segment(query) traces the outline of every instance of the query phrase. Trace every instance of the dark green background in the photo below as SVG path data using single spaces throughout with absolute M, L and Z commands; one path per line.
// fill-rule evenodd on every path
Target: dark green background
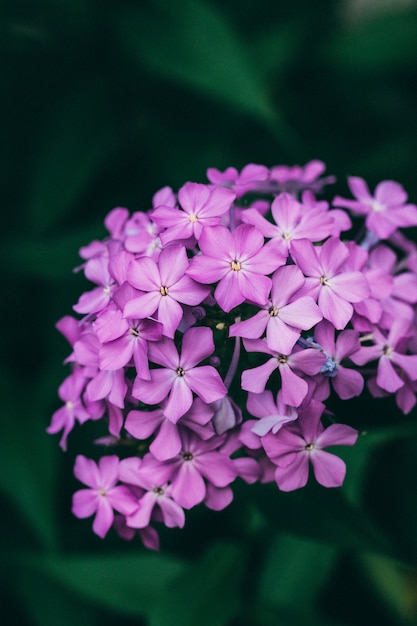
M 9 0 L 0 4 L 1 96 L 0 142 L 2 292 L 2 427 L 0 441 L 2 624 L 25 626 L 99 626 L 142 624 L 149 626 L 369 626 L 391 626 L 417 623 L 417 434 L 416 412 L 403 417 L 392 402 L 363 399 L 333 405 L 339 419 L 366 431 L 353 449 L 339 451 L 348 463 L 348 476 L 343 490 L 326 490 L 313 484 L 297 493 L 281 494 L 275 486 L 236 486 L 236 499 L 226 511 L 190 510 L 184 530 L 162 531 L 162 552 L 149 554 L 138 541 L 126 544 L 113 535 L 102 541 L 91 533 L 91 520 L 79 521 L 70 514 L 71 494 L 79 486 L 71 474 L 76 453 L 88 453 L 95 428 L 79 427 L 70 436 L 68 453 L 60 452 L 57 438 L 44 434 L 52 413 L 60 406 L 56 389 L 68 371 L 61 365 L 70 348 L 53 327 L 57 319 L 67 314 L 87 285 L 81 274 L 73 274 L 79 247 L 104 236 L 103 218 L 115 206 L 126 206 L 132 211 L 149 209 L 154 191 L 167 184 L 176 189 L 188 180 L 204 182 L 207 167 L 243 166 L 248 163 L 301 165 L 313 158 L 322 159 L 338 178 L 337 193 L 347 195 L 346 174 L 365 176 L 372 188 L 382 179 L 399 180 L 417 202 L 417 3 L 394 3 L 392 11 L 353 11 L 347 3 L 334 0 L 226 0 L 187 1 Z

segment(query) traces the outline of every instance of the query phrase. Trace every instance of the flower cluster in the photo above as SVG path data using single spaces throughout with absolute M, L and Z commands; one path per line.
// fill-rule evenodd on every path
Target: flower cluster
M 322 176 L 325 166 L 318 160 L 301 167 L 248 165 L 241 171 L 208 169 L 208 184 L 186 182 L 176 194 L 168 186 L 155 193 L 150 211 L 131 213 L 125 208 L 114 208 L 104 220 L 109 236 L 80 249 L 83 272 L 94 287 L 82 295 L 73 308 L 79 317 L 65 316 L 56 326 L 73 347 L 68 359 L 72 370 L 58 390 L 64 405 L 55 412 L 47 432 L 61 434 L 60 445 L 65 450 L 74 423 L 100 419 L 105 427 L 98 444 L 113 447 L 114 453 L 96 461 L 78 455 L 74 475 L 87 487 L 74 493 L 72 511 L 79 518 L 94 516 L 93 531 L 103 538 L 112 525 L 124 539 L 139 534 L 146 547 L 158 548 L 157 522 L 170 527 L 184 527 L 186 510 L 200 504 L 219 511 L 233 500 L 232 484 L 239 478 L 249 483 L 275 481 L 280 490 L 289 491 L 306 486 L 311 465 L 316 480 L 325 487 L 341 486 L 346 474 L 345 462 L 326 448 L 354 444 L 359 433 L 349 425 L 337 423 L 325 403 L 332 393 L 345 400 L 361 395 L 365 384 L 374 398 L 394 394 L 400 411 L 409 413 L 417 401 L 417 337 L 415 319 L 417 296 L 417 248 L 398 228 L 417 226 L 417 206 L 408 203 L 404 188 L 392 181 L 380 182 L 372 196 L 364 180 L 354 177 L 347 179 L 354 200 L 336 196 L 331 203 L 317 197 L 334 178 Z

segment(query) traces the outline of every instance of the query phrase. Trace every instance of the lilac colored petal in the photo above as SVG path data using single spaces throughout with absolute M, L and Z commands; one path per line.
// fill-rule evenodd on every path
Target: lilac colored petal
M 406 192 L 400 184 L 394 181 L 388 181 L 390 180 L 381 182 L 376 186 L 374 195 L 376 200 L 383 205 L 390 206 L 396 206 L 404 204 L 407 200 L 408 197 Z
M 176 246 L 171 246 L 162 250 L 158 259 L 159 272 L 161 284 L 165 286 L 171 286 L 178 282 L 184 275 L 189 263 L 185 247 L 181 245 L 174 245 Z
M 395 370 L 389 357 L 382 356 L 379 361 L 376 381 L 379 386 L 383 389 L 391 393 L 395 392 L 404 385 L 404 381 L 399 377 Z
M 280 371 L 282 382 L 282 387 L 281 391 L 283 400 L 285 404 L 295 407 L 299 407 L 306 396 L 308 392 L 308 385 L 306 381 L 295 374 L 288 365 L 280 365 Z
M 98 373 L 87 385 L 86 389 L 86 393 L 89 400 L 94 401 L 103 399 L 108 396 L 112 389 L 112 384 L 113 380 L 111 375 L 111 371 L 107 370 L 103 370 Z
M 149 317 L 157 310 L 159 303 L 162 298 L 158 287 L 158 291 L 151 291 L 143 294 L 127 302 L 123 310 L 123 316 L 128 319 L 143 319 Z
M 255 302 L 260 305 L 266 305 L 271 286 L 271 279 L 262 275 L 243 270 L 238 272 L 237 275 L 238 288 L 243 297 L 249 301 Z
M 115 487 L 114 487 L 107 492 L 106 496 L 109 502 L 114 509 L 122 514 L 126 515 L 130 515 L 138 509 L 138 503 L 137 499 L 133 494 L 131 490 L 125 485 L 120 485 Z
M 277 414 L 277 407 L 274 401 L 273 395 L 270 390 L 266 390 L 261 393 L 248 393 L 247 408 L 248 412 L 255 416 L 259 418 Z
M 161 423 L 163 420 L 163 413 L 161 409 L 158 409 L 146 412 L 137 410 L 131 410 L 127 415 L 124 427 L 129 434 L 140 440 L 146 439 L 152 435 Z
M 174 299 L 168 295 L 160 298 L 158 310 L 158 321 L 163 323 L 163 334 L 172 339 L 180 323 L 183 316 L 183 310 L 180 304 Z
M 285 233 L 292 230 L 294 225 L 298 220 L 301 211 L 301 207 L 300 205 L 291 194 L 284 192 L 275 198 L 271 205 L 271 210 L 274 220 Z
M 127 280 L 135 288 L 145 292 L 152 291 L 156 289 L 159 290 L 161 283 L 160 275 L 157 264 L 153 260 L 148 257 L 144 257 L 132 261 L 127 271 Z
M 220 488 L 208 483 L 206 491 L 207 491 L 204 503 L 209 509 L 216 511 L 220 511 L 227 507 L 233 500 L 233 492 L 231 488 L 227 487 Z
M 138 531 L 143 544 L 147 549 L 158 551 L 160 547 L 159 535 L 153 527 L 149 526 Z
M 205 299 L 210 292 L 210 288 L 202 285 L 196 282 L 188 276 L 183 276 L 176 284 L 171 287 L 169 291 L 170 295 L 180 302 L 192 306 L 199 304 Z
M 170 498 L 166 496 L 161 496 L 157 498 L 157 503 L 160 507 L 165 525 L 169 528 L 180 527 L 178 528 L 183 528 L 185 523 L 185 515 L 183 510 L 180 505 Z
M 243 371 L 242 376 L 242 389 L 256 393 L 260 393 L 264 391 L 267 382 L 272 373 L 279 365 L 276 358 L 272 358 L 262 365 L 258 367 Z
M 211 483 L 218 487 L 223 487 L 234 481 L 237 475 L 237 472 L 233 463 L 230 458 L 219 452 L 214 451 L 205 453 L 194 458 L 194 463 L 197 470 Z
M 266 342 L 269 348 L 273 351 L 285 354 L 290 354 L 301 333 L 298 329 L 287 325 L 282 318 L 283 308 L 278 315 L 269 319 L 266 332 Z
M 193 327 L 186 331 L 183 336 L 182 345 L 182 350 L 180 362 L 181 366 L 185 369 L 188 370 L 198 364 L 212 354 L 215 349 L 212 330 L 206 327 Z
M 288 362 L 291 367 L 299 370 L 309 375 L 314 375 L 318 373 L 323 365 L 326 361 L 325 355 L 321 352 L 312 348 L 307 348 L 291 354 L 288 358 Z
M 215 299 L 221 308 L 226 312 L 230 312 L 235 307 L 242 303 L 245 299 L 245 297 L 241 292 L 239 286 L 238 275 L 237 277 L 238 272 L 234 272 L 233 270 L 229 270 L 216 287 L 214 294 Z
M 332 380 L 333 386 L 336 392 L 342 400 L 344 400 L 359 396 L 362 392 L 364 385 L 364 380 L 360 373 L 355 370 L 346 368 L 339 366 L 337 370 L 337 375 Z
M 129 327 L 127 320 L 123 319 L 121 310 L 117 308 L 110 308 L 110 307 L 103 311 L 102 311 L 93 324 L 94 330 L 98 338 L 101 343 L 109 342 L 119 338 L 128 331 Z
M 165 416 L 172 422 L 175 424 L 191 407 L 193 400 L 192 392 L 184 378 L 186 377 L 176 376 L 172 383 L 171 389 L 168 400 L 165 406 L 164 411 Z M 190 373 L 186 373 L 187 380 Z
M 151 213 L 152 219 L 155 223 L 164 228 L 184 228 L 187 224 L 191 228 L 188 215 L 179 209 L 174 207 L 161 205 L 155 208 Z
M 215 259 L 230 260 L 230 261 L 234 260 L 235 254 L 235 244 L 232 233 L 225 227 L 221 226 L 217 226 L 215 227 L 208 227 L 204 229 L 199 241 L 199 246 L 202 254 Z
M 76 305 L 73 306 L 74 311 L 81 314 L 93 313 L 97 313 L 104 309 L 107 305 L 110 299 L 108 291 L 103 287 L 99 287 L 87 292 L 83 293 L 80 297 Z
M 326 448 L 335 445 L 353 445 L 356 443 L 358 436 L 358 431 L 351 427 L 343 424 L 332 424 L 324 430 L 316 439 L 317 448 Z
M 150 492 L 145 493 L 139 501 L 139 507 L 137 511 L 126 518 L 126 526 L 133 528 L 144 528 L 148 526 L 150 521 L 151 516 L 156 502 L 156 495 L 152 491 L 148 491 Z
M 72 513 L 77 517 L 81 519 L 87 518 L 91 516 L 96 512 L 98 504 L 98 500 L 100 497 L 97 492 L 90 489 L 81 489 L 73 494 L 72 501 Z
M 150 452 L 160 461 L 165 461 L 173 458 L 180 453 L 182 447 L 182 443 L 179 435 L 177 426 L 168 419 L 164 419 L 161 424 L 159 431 L 156 437 L 149 447 Z
M 289 465 L 285 467 L 277 467 L 275 470 L 275 479 L 281 491 L 289 492 L 303 487 L 307 484 L 309 471 L 308 453 L 302 453 L 297 455 L 296 459 Z
M 97 489 L 101 487 L 101 478 L 99 470 L 97 464 L 92 460 L 87 458 L 82 455 L 77 455 L 75 462 L 74 469 L 74 476 L 81 482 L 94 489 Z M 117 456 L 113 457 L 118 460 Z
M 292 415 L 294 416 L 279 415 L 276 409 L 276 413 L 262 418 L 252 427 L 252 432 L 261 437 L 265 436 L 270 430 L 275 434 L 285 422 L 291 421 L 297 418 L 296 414 Z
M 368 201 L 372 199 L 368 186 L 363 178 L 357 177 L 348 177 L 348 184 L 350 189 L 352 193 L 358 200 L 363 201 Z
M 272 277 L 271 297 L 273 304 L 279 308 L 287 304 L 290 299 L 305 283 L 305 278 L 299 268 L 293 265 L 284 265 L 275 271 Z
M 417 355 L 405 355 L 395 352 L 392 355 L 392 362 L 397 365 L 407 374 L 409 378 L 413 381 L 417 380 Z
M 322 274 L 322 268 L 317 256 L 317 251 L 311 242 L 306 239 L 300 239 L 291 241 L 290 252 L 296 263 L 296 264 L 301 270 L 305 276 L 311 276 L 319 278 Z
M 256 460 L 249 457 L 240 457 L 233 460 L 233 462 L 238 472 L 238 476 L 243 479 L 246 483 L 251 484 L 255 483 L 260 477 L 260 469 L 258 464 Z
M 349 258 L 349 251 L 346 245 L 337 238 L 330 238 L 320 247 L 319 256 L 321 265 L 324 271 L 325 276 L 329 277 L 334 275 L 345 261 Z
M 341 297 L 350 302 L 358 302 L 370 296 L 370 290 L 368 282 L 365 276 L 360 272 L 348 272 L 346 273 L 340 274 L 331 278 L 329 282 L 332 290 Z
M 280 318 L 287 324 L 299 329 L 306 330 L 310 329 L 322 319 L 322 317 L 319 308 L 311 297 L 307 296 L 303 296 L 284 306 L 279 312 Z
M 172 481 L 171 490 L 172 497 L 184 508 L 189 509 L 203 501 L 206 495 L 206 488 L 204 480 L 198 471 L 194 466 L 192 461 L 185 461 L 181 466 L 178 472 Z
M 224 260 L 223 256 L 217 258 L 209 256 L 202 255 L 193 257 L 187 270 L 186 274 L 200 283 L 207 284 L 214 283 L 223 278 L 230 271 L 230 261 Z
M 245 348 L 247 352 L 259 352 L 271 355 L 273 352 L 267 345 L 266 341 L 262 339 L 244 339 L 243 342 Z
M 99 537 L 104 538 L 113 523 L 114 517 L 113 508 L 105 497 L 101 496 L 98 501 L 97 512 L 93 524 L 93 532 L 99 536 Z
M 264 310 L 261 310 L 252 317 L 246 320 L 232 324 L 229 329 L 229 337 L 235 337 L 237 336 L 252 339 L 260 338 L 263 333 L 264 332 L 270 318 L 268 312 Z
M 353 306 L 346 300 L 335 293 L 331 288 L 332 287 L 323 286 L 319 293 L 318 304 L 323 315 L 323 317 L 330 321 L 334 325 L 336 329 L 340 330 L 344 329 L 352 317 L 353 313 Z
M 227 390 L 219 374 L 215 368 L 211 366 L 202 366 L 187 371 L 185 376 L 188 384 L 193 391 L 206 403 L 210 403 L 220 399 L 226 395 Z
M 150 405 L 154 404 L 158 404 L 164 400 L 170 391 L 173 384 L 177 377 L 174 371 L 166 369 L 156 369 L 151 371 L 152 381 L 147 381 L 136 378 L 133 387 L 132 396 Z
M 275 240 L 273 240 L 268 242 L 255 254 L 246 261 L 244 262 L 244 266 L 248 268 L 252 272 L 263 275 L 270 274 L 276 270 L 286 262 L 287 254 L 283 253 L 281 245 Z
M 311 453 L 310 457 L 313 467 L 315 477 L 318 483 L 329 488 L 334 487 L 338 487 L 342 485 L 346 474 L 346 466 L 343 460 L 336 456 L 323 450 L 316 450 Z
M 99 356 L 99 362 L 101 370 L 116 370 L 125 366 L 130 360 L 132 358 L 134 346 L 134 339 L 132 335 L 126 335 L 113 341 L 108 342 L 100 349 Z
M 175 371 L 180 364 L 178 352 L 172 339 L 162 337 L 160 341 L 149 344 L 148 353 L 149 359 L 153 362 L 171 369 Z
M 115 454 L 110 456 L 105 456 L 100 459 L 98 463 L 98 468 L 100 475 L 100 487 L 107 490 L 115 485 L 118 479 L 118 471 L 119 459 Z
M 257 209 L 253 208 L 248 208 L 243 212 L 242 217 L 242 221 L 247 224 L 255 226 L 264 236 L 264 237 L 271 238 L 278 236 L 278 228 L 262 216 Z
M 133 343 L 134 348 L 133 351 L 133 358 L 136 370 L 138 377 L 147 380 L 151 379 L 149 368 L 147 352 L 148 350 L 148 345 L 146 341 L 139 336 Z
M 258 229 L 248 224 L 242 224 L 235 229 L 232 235 L 233 236 L 234 244 L 233 252 L 238 260 L 244 261 L 252 257 L 260 251 L 264 243 L 264 236 Z

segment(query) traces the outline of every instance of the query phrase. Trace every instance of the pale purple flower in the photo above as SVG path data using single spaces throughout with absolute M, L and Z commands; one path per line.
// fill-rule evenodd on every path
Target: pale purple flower
M 330 380 L 338 396 L 343 400 L 358 396 L 362 393 L 364 382 L 362 375 L 354 369 L 345 367 L 341 365 L 341 361 L 347 359 L 361 348 L 359 337 L 359 333 L 353 330 L 345 330 L 338 334 L 335 341 L 335 329 L 328 321 L 324 320 L 314 329 L 314 339 L 323 351 L 326 356 L 327 360 L 321 371 L 321 374 L 316 376 L 322 380 L 319 384 L 321 388 L 320 395 L 315 390 L 315 398 L 323 400 L 327 398 L 330 394 Z
M 72 374 L 65 379 L 58 389 L 58 394 L 60 398 L 65 404 L 52 414 L 51 422 L 46 431 L 50 434 L 55 434 L 60 431 L 63 430 L 59 445 L 65 451 L 67 447 L 67 438 L 74 426 L 76 420 L 82 423 L 90 418 L 90 414 L 85 407 L 82 401 L 81 395 L 85 387 L 86 381 L 85 375 L 82 369 L 76 369 Z
M 264 236 L 275 241 L 282 253 L 287 256 L 292 240 L 302 239 L 306 238 L 316 243 L 328 237 L 333 230 L 334 220 L 331 213 L 327 211 L 323 211 L 321 207 L 305 209 L 290 193 L 282 193 L 273 200 L 271 207 L 271 211 L 275 224 L 268 221 L 255 209 L 248 209 L 242 216 L 242 222 L 256 226 Z
M 193 401 L 193 391 L 206 403 L 213 402 L 223 397 L 227 391 L 218 372 L 211 365 L 196 366 L 214 352 L 213 332 L 207 327 L 197 327 L 188 329 L 183 336 L 181 357 L 178 353 L 173 340 L 164 337 L 161 341 L 150 344 L 149 349 L 149 357 L 151 361 L 164 367 L 157 369 L 151 369 L 151 381 L 136 379 L 133 388 L 133 396 L 138 399 L 148 404 L 159 404 L 168 396 L 164 411 L 166 417 L 175 423 L 190 409 Z
M 302 295 L 310 295 L 317 301 L 324 318 L 332 322 L 336 329 L 344 329 L 354 313 L 352 303 L 357 302 L 369 296 L 370 290 L 368 283 L 364 275 L 360 271 L 345 272 L 343 266 L 349 255 L 349 249 L 337 238 L 330 238 L 319 248 L 306 239 L 294 240 L 291 245 L 291 255 L 306 277 L 306 283 L 302 290 Z
M 284 354 L 289 354 L 300 336 L 302 330 L 308 330 L 323 318 L 319 308 L 310 296 L 298 297 L 297 293 L 304 285 L 305 279 L 301 271 L 295 265 L 289 265 L 278 268 L 272 277 L 272 285 L 270 299 L 263 309 L 247 320 L 235 323 L 229 328 L 229 335 L 253 339 L 260 338 L 266 329 L 266 342 L 271 349 Z
M 325 487 L 337 487 L 343 484 L 346 471 L 346 465 L 342 459 L 323 449 L 334 445 L 353 445 L 357 440 L 358 432 L 349 426 L 341 424 L 333 424 L 325 429 L 320 421 L 325 405 L 313 400 L 308 408 L 301 412 L 297 420 L 282 427 L 277 434 L 268 434 L 262 438 L 263 447 L 271 461 L 276 465 L 275 478 L 279 488 L 283 491 L 290 491 L 304 487 L 307 483 L 309 470 L 309 462 L 312 463 L 316 480 Z
M 78 454 L 74 468 L 74 474 L 77 479 L 89 487 L 89 489 L 83 489 L 74 493 L 72 503 L 72 513 L 79 518 L 86 518 L 94 515 L 93 530 L 99 537 L 104 538 L 114 521 L 114 510 L 124 515 L 131 515 L 139 506 L 137 500 L 126 486 L 118 485 L 119 458 L 115 455 L 102 457 L 96 465 L 94 461 Z
M 250 414 L 256 417 L 261 418 L 252 426 L 251 431 L 260 437 L 262 437 L 270 431 L 274 434 L 278 432 L 281 427 L 286 423 L 297 419 L 298 414 L 295 408 L 284 404 L 281 394 L 278 393 L 275 402 L 271 391 L 266 390 L 259 394 L 250 392 L 249 391 L 247 403 L 247 409 Z
M 124 308 L 124 316 L 128 318 L 147 318 L 157 312 L 159 322 L 163 323 L 164 335 L 172 338 L 181 321 L 183 314 L 183 310 L 180 303 L 194 306 L 200 304 L 209 293 L 210 289 L 197 283 L 184 273 L 190 265 L 184 246 L 173 246 L 162 250 L 157 263 L 148 257 L 143 257 L 133 261 L 128 269 L 127 276 L 128 281 L 134 288 L 145 292 L 127 302 Z
M 317 350 L 311 348 L 301 349 L 288 355 L 282 354 L 270 349 L 264 340 L 258 339 L 247 339 L 243 342 L 247 352 L 260 352 L 273 356 L 261 366 L 246 370 L 242 374 L 242 388 L 253 393 L 262 393 L 271 374 L 278 368 L 281 379 L 281 393 L 284 404 L 295 407 L 299 407 L 308 394 L 308 382 L 296 372 L 309 375 L 317 374 L 326 360 L 325 355 Z
M 198 436 L 181 428 L 182 452 L 171 460 L 166 462 L 166 466 L 170 468 L 171 493 L 174 499 L 183 507 L 189 509 L 204 501 L 207 495 L 207 488 L 206 481 L 219 488 L 224 488 L 234 481 L 237 475 L 236 469 L 230 457 L 218 451 L 223 439 L 218 437 L 214 437 L 207 441 L 203 441 Z
M 246 300 L 262 305 L 266 304 L 272 280 L 266 275 L 271 273 L 286 261 L 273 242 L 264 245 L 264 236 L 254 227 L 245 224 L 239 226 L 232 232 L 221 226 L 205 229 L 198 244 L 203 254 L 192 258 L 187 274 L 197 281 L 206 284 L 218 282 L 214 294 L 216 300 L 221 308 L 227 312 Z
M 178 424 L 175 424 L 165 416 L 164 403 L 161 408 L 149 411 L 131 410 L 127 415 L 124 427 L 129 434 L 139 440 L 145 440 L 155 434 L 149 449 L 153 456 L 161 462 L 172 458 L 179 454 L 182 446 Z M 196 398 L 189 410 L 180 420 L 181 425 L 195 431 L 203 440 L 212 437 L 215 433 L 211 420 L 214 413 L 212 406 L 204 403 L 200 398 Z
M 198 240 L 206 226 L 214 226 L 220 224 L 221 216 L 228 211 L 235 198 L 235 193 L 228 189 L 220 187 L 212 187 L 203 184 L 188 182 L 178 191 L 178 200 L 181 208 L 176 208 L 169 206 L 157 206 L 151 214 L 153 221 L 166 229 L 159 235 L 164 246 L 175 240 L 185 240 L 193 237 Z
M 184 526 L 185 518 L 184 511 L 172 496 L 172 488 L 161 475 L 161 464 L 153 458 L 150 453 L 142 460 L 133 457 L 122 460 L 119 466 L 119 478 L 123 483 L 139 487 L 143 494 L 139 497 L 137 510 L 126 516 L 126 527 L 142 529 L 148 527 L 150 522 L 159 512 L 165 525 L 171 528 Z M 169 471 L 165 467 L 165 474 L 169 475 Z
M 369 362 L 378 361 L 376 381 L 379 387 L 393 394 L 404 385 L 404 381 L 400 374 L 399 370 L 404 372 L 412 382 L 417 380 L 417 355 L 409 355 L 405 354 L 404 346 L 411 335 L 408 335 L 409 329 L 408 324 L 404 325 L 404 320 L 399 319 L 394 322 L 386 337 L 376 326 L 374 329 L 372 335 L 373 346 L 363 346 L 355 353 L 350 356 L 351 360 L 358 365 L 363 365 Z
M 242 169 L 240 173 L 233 167 L 229 167 L 223 172 L 214 168 L 207 169 L 207 177 L 211 183 L 231 188 L 236 193 L 236 197 L 240 198 L 248 192 L 255 190 L 259 187 L 259 183 L 266 181 L 269 175 L 269 171 L 267 167 L 257 164 L 248 164 Z
M 103 255 L 89 260 L 85 268 L 85 274 L 88 279 L 99 286 L 90 291 L 83 293 L 76 304 L 72 307 L 76 312 L 82 314 L 97 313 L 105 308 L 110 302 L 112 293 L 117 284 L 109 272 L 108 265 L 109 261 L 107 255 Z
M 413 204 L 406 204 L 408 195 L 399 183 L 392 181 L 384 181 L 378 184 L 375 190 L 374 196 L 372 196 L 364 179 L 357 177 L 348 177 L 348 184 L 351 191 L 356 200 L 351 200 L 336 196 L 333 201 L 334 206 L 347 208 L 360 215 L 366 215 L 366 227 L 381 239 L 387 239 L 400 227 L 417 226 L 417 207 Z

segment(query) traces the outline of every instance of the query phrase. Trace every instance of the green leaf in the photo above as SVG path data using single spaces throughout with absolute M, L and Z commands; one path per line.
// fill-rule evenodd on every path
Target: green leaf
M 362 509 L 351 504 L 343 494 L 343 489 L 327 489 L 315 483 L 312 479 L 305 488 L 289 493 L 280 492 L 275 485 L 265 485 L 262 489 L 254 490 L 254 495 L 260 507 L 274 527 L 291 532 L 299 536 L 318 540 L 339 547 L 346 547 L 389 555 L 396 555 L 396 550 L 387 539 L 379 533 Z
M 87 555 L 80 556 L 58 555 L 50 556 L 22 555 L 14 561 L 20 566 L 47 576 L 74 592 L 80 597 L 123 614 L 141 616 L 150 614 L 165 596 L 167 588 L 173 580 L 185 571 L 185 563 L 179 559 L 168 555 L 136 551 L 138 552 L 127 555 Z
M 60 453 L 55 441 L 45 433 L 44 422 L 41 418 L 45 408 L 41 393 L 26 384 L 24 395 L 19 383 L 18 389 L 5 371 L 1 375 L 3 387 L 3 402 L 4 414 L 8 418 L 7 427 L 2 430 L 2 450 L 0 456 L 0 488 L 14 503 L 24 519 L 37 534 L 45 547 L 52 548 L 57 544 L 56 512 L 56 489 L 58 458 Z M 26 401 L 26 395 L 32 398 L 28 408 Z
M 190 565 L 182 575 L 176 578 L 166 590 L 163 600 L 155 605 L 151 615 L 150 626 L 196 626 L 222 626 L 228 624 L 240 605 L 240 585 L 244 568 L 242 548 L 236 545 L 223 543 L 218 543 L 209 547 L 206 553 L 194 563 Z
M 98 79 L 86 85 L 76 86 L 74 93 L 66 94 L 64 100 L 58 104 L 44 134 L 44 140 L 40 147 L 34 164 L 32 184 L 29 189 L 28 199 L 25 207 L 28 223 L 32 233 L 40 233 L 58 222 L 72 210 L 78 199 L 110 153 L 114 142 L 114 133 L 109 114 L 105 107 L 106 100 L 104 86 Z
M 259 592 L 260 599 L 263 603 L 279 608 L 294 608 L 294 598 L 297 598 L 297 605 L 306 613 L 305 617 L 314 617 L 315 605 L 317 595 L 324 586 L 334 564 L 338 551 L 334 546 L 286 534 L 277 534 L 272 542 L 268 554 L 260 579 Z
M 148 12 L 136 8 L 123 14 L 120 33 L 129 50 L 133 53 L 137 60 L 152 72 L 158 74 L 171 82 L 175 81 L 214 99 L 238 112 L 254 116 L 272 131 L 276 131 L 276 138 L 288 146 L 296 140 L 277 107 L 271 105 L 267 87 L 261 80 L 254 61 L 248 53 L 245 44 L 220 10 L 204 2 L 195 2 L 184 0 L 180 3 L 161 1 L 153 2 L 153 9 Z

